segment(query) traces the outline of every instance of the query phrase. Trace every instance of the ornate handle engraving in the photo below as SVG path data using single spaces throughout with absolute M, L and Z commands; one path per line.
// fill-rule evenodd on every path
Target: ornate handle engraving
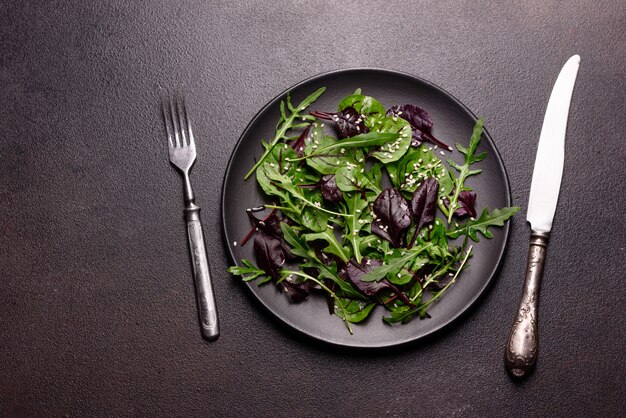
M 196 206 L 185 210 L 191 257 L 192 259 L 200 323 L 203 337 L 208 340 L 216 340 L 219 336 L 219 329 L 216 305 L 212 285 L 208 261 L 206 253 L 202 228 L 199 217 L 199 207 Z
M 505 347 L 505 367 L 514 377 L 524 377 L 533 369 L 538 355 L 538 337 L 537 330 L 539 289 L 542 276 L 548 241 L 549 233 L 540 233 L 533 231 L 531 237 L 526 276 L 518 310 Z

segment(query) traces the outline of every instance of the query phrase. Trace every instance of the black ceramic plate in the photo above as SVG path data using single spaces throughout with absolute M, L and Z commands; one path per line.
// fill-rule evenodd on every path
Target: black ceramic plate
M 382 322 L 381 316 L 387 312 L 379 305 L 365 323 L 353 325 L 354 335 L 350 335 L 341 319 L 329 313 L 323 296 L 313 295 L 301 304 L 294 304 L 271 283 L 260 287 L 254 281 L 248 284 L 250 290 L 269 311 L 289 326 L 309 336 L 333 344 L 352 347 L 382 347 L 403 344 L 427 336 L 451 323 L 478 300 L 496 274 L 506 246 L 509 228 L 508 224 L 502 229 L 494 229 L 494 239 L 484 239 L 475 245 L 469 267 L 439 301 L 430 308 L 431 318 L 422 320 L 416 319 L 407 324 L 390 326 Z M 427 110 L 434 121 L 433 135 L 451 145 L 457 142 L 467 147 L 476 118 L 463 104 L 442 89 L 416 77 L 392 71 L 372 69 L 349 69 L 323 74 L 304 81 L 289 89 L 294 105 L 320 87 L 325 86 L 327 90 L 313 105 L 311 109 L 333 111 L 341 98 L 361 88 L 363 93 L 374 97 L 387 107 L 396 104 L 413 103 Z M 271 140 L 279 115 L 279 102 L 287 96 L 285 91 L 265 106 L 249 124 L 236 145 L 228 165 L 224 181 L 222 199 L 223 226 L 228 250 L 235 264 L 244 258 L 254 261 L 251 242 L 244 247 L 233 245 L 246 235 L 251 227 L 244 208 L 256 207 L 267 201 L 253 177 L 244 182 L 243 177 L 262 153 L 261 139 Z M 479 164 L 483 171 L 479 176 L 471 177 L 468 183 L 478 192 L 477 209 L 484 207 L 499 208 L 510 205 L 510 192 L 505 168 L 490 136 L 485 132 L 478 151 L 488 151 L 488 158 Z M 446 155 L 460 162 L 462 155 L 455 151 Z

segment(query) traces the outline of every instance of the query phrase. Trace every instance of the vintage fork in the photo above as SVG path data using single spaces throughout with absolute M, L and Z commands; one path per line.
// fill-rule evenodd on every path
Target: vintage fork
M 184 182 L 184 195 L 185 207 L 184 211 L 196 290 L 199 317 L 202 335 L 206 340 L 216 340 L 219 336 L 219 330 L 216 306 L 200 217 L 200 207 L 195 204 L 195 198 L 189 177 L 189 173 L 196 159 L 196 151 L 194 138 L 190 121 L 183 97 L 179 98 L 162 98 L 162 110 L 168 139 L 170 162 L 181 172 Z

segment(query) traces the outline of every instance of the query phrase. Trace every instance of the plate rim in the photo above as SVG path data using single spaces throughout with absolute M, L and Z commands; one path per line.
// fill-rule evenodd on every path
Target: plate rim
M 371 350 L 404 346 L 433 336 L 454 323 L 471 309 L 490 287 L 502 266 L 503 260 L 509 244 L 511 226 L 511 222 L 507 221 L 502 229 L 504 236 L 504 243 L 499 252 L 496 262 L 487 279 L 476 294 L 453 315 L 447 320 L 441 323 L 436 327 L 421 335 L 398 342 L 367 344 L 351 344 L 325 339 L 306 331 L 299 325 L 287 317 L 280 315 L 272 310 L 265 301 L 256 294 L 253 288 L 253 282 L 243 282 L 248 290 L 259 304 L 276 319 L 307 338 L 336 347 Z M 464 104 L 453 95 L 441 87 L 418 76 L 401 71 L 374 67 L 354 67 L 333 70 L 316 74 L 300 81 L 284 90 L 267 102 L 263 107 L 259 109 L 243 130 L 232 149 L 227 164 L 222 183 L 220 214 L 224 241 L 230 261 L 236 265 L 240 265 L 234 255 L 227 236 L 227 227 L 225 217 L 226 182 L 229 177 L 235 155 L 241 146 L 244 138 L 255 123 L 266 110 L 275 104 L 287 94 L 307 83 L 345 73 L 356 72 L 377 72 L 391 76 L 400 76 L 415 80 L 439 91 L 450 99 L 470 116 L 474 121 L 478 120 L 477 116 Z M 488 129 L 484 127 L 483 134 L 495 152 L 497 164 L 504 174 L 504 178 L 507 206 L 512 206 L 512 196 L 509 177 L 501 155 Z

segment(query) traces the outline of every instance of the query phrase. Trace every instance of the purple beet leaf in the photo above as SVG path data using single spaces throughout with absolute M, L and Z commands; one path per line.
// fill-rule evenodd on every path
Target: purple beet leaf
M 411 202 L 411 211 L 416 222 L 416 229 L 407 248 L 411 248 L 421 228 L 429 223 L 434 221 L 436 212 L 436 203 L 438 194 L 439 184 L 435 178 L 427 178 L 413 194 Z
M 453 150 L 449 146 L 435 138 L 431 133 L 433 126 L 433 122 L 429 114 L 423 109 L 417 106 L 410 104 L 392 106 L 387 112 L 387 116 L 396 116 L 408 121 L 412 128 L 412 140 L 411 145 L 414 147 L 418 147 L 424 142 L 430 142 L 436 145 L 449 150 Z
M 408 298 L 405 293 L 400 290 L 386 279 L 380 281 L 364 282 L 361 279 L 364 275 L 373 269 L 382 265 L 382 261 L 375 259 L 363 258 L 361 264 L 357 263 L 355 259 L 351 259 L 346 268 L 347 275 L 350 280 L 360 292 L 367 296 L 374 296 L 384 289 L 389 289 L 393 292 L 409 306 L 414 307 L 414 305 Z
M 362 117 L 353 107 L 348 107 L 339 112 L 333 113 L 318 111 L 309 112 L 311 115 L 319 119 L 329 120 L 335 122 L 339 136 L 342 139 L 369 132 Z
M 338 188 L 335 177 L 334 175 L 325 175 L 319 180 L 319 185 L 321 193 L 324 199 L 332 203 L 340 203 L 343 199 L 343 195 L 342 191 Z
M 476 193 L 468 191 L 463 191 L 459 193 L 458 202 L 461 206 L 454 212 L 458 216 L 463 216 L 468 215 L 475 218 L 477 214 L 475 207 L 476 197 Z
M 285 256 L 284 247 L 281 240 L 262 231 L 259 231 L 255 236 L 253 247 L 258 267 L 262 269 L 267 275 L 271 276 L 274 280 L 278 280 L 280 277 L 280 271 L 285 262 Z
M 366 282 L 361 281 L 361 277 L 374 268 L 379 266 L 383 263 L 380 260 L 374 259 L 363 258 L 361 265 L 353 259 L 346 265 L 346 269 L 347 275 L 350 280 L 360 292 L 367 296 L 374 296 L 380 291 L 386 288 L 389 288 L 389 284 L 386 280 Z
M 409 226 L 411 222 L 411 216 L 409 206 L 407 202 L 401 194 L 392 188 L 386 188 L 375 200 L 373 206 L 373 211 L 375 218 L 371 228 L 373 233 L 378 236 L 389 241 L 396 248 L 401 245 L 403 233 Z
M 411 210 L 417 225 L 417 229 L 435 220 L 436 205 L 438 193 L 439 185 L 438 181 L 434 178 L 427 178 L 414 193 L 411 202 Z
M 305 281 L 300 283 L 295 283 L 291 282 L 286 279 L 282 283 L 284 291 L 286 292 L 292 302 L 300 302 L 304 300 L 311 292 L 315 285 L 315 283 L 309 281 Z
M 304 154 L 305 139 L 309 136 L 310 130 L 312 125 L 310 123 L 304 130 L 299 137 L 291 142 L 291 146 L 295 151 L 297 153 L 298 157 L 302 157 Z

